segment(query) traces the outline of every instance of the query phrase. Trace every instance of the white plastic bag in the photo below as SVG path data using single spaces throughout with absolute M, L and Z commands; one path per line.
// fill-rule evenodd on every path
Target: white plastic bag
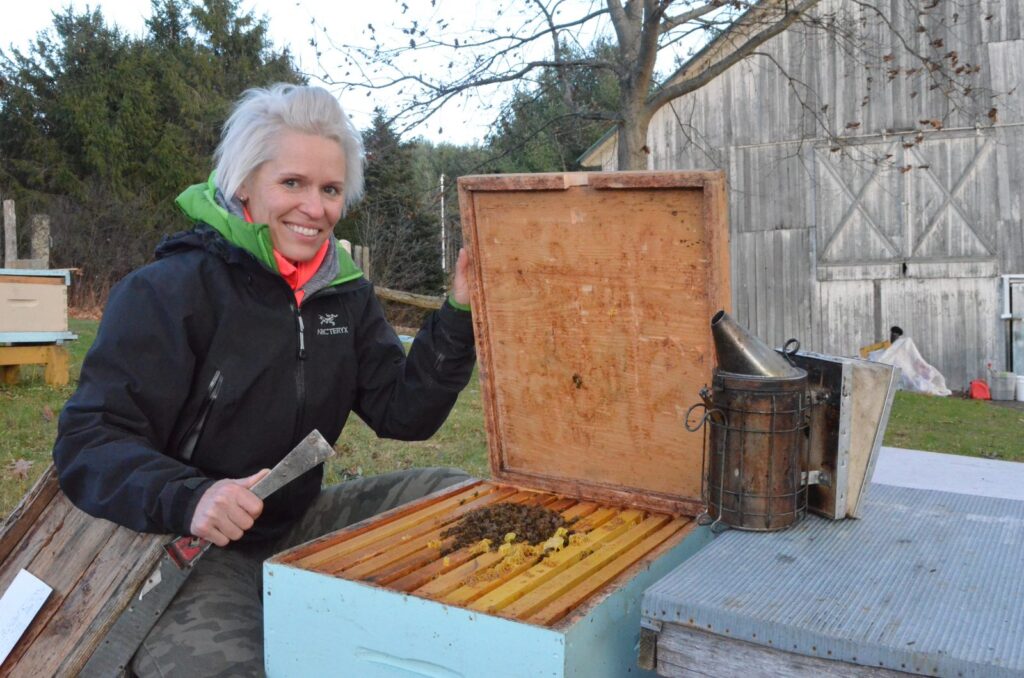
M 946 386 L 945 378 L 936 368 L 925 361 L 911 338 L 904 336 L 898 339 L 888 348 L 872 352 L 867 355 L 869 360 L 899 367 L 901 374 L 899 388 L 903 390 L 939 396 L 948 396 L 952 393 Z

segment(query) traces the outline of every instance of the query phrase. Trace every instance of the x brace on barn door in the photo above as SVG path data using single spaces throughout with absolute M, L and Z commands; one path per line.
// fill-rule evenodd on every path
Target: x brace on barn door
M 994 257 L 994 246 L 981 230 L 960 196 L 990 156 L 995 144 L 991 137 L 986 137 L 971 156 L 951 186 L 940 178 L 936 168 L 923 157 L 922 148 L 905 146 L 897 141 L 884 145 L 875 145 L 878 158 L 888 158 L 887 162 L 875 162 L 869 177 L 855 191 L 851 178 L 843 176 L 841 166 L 822 150 L 817 153 L 822 176 L 827 176 L 848 201 L 835 227 L 828 236 L 818 256 L 819 264 L 843 264 L 848 257 L 834 252 L 841 235 L 857 227 L 871 233 L 870 237 L 881 244 L 884 253 L 874 255 L 876 263 L 889 263 L 898 258 L 914 259 L 959 258 L 966 255 L 953 249 L 952 220 L 963 224 L 962 237 L 966 239 L 968 249 L 976 252 L 973 256 Z M 875 191 L 884 190 L 887 183 L 893 190 L 891 200 L 902 190 L 904 209 L 898 211 L 902 248 L 892 239 L 893 228 L 886 229 L 870 207 L 870 199 Z M 941 202 L 929 216 L 921 214 L 917 198 L 924 189 L 916 186 L 914 179 L 923 178 L 940 193 Z M 928 244 L 944 236 L 944 244 L 940 244 L 939 251 L 927 252 Z M 893 173 L 887 178 L 885 172 L 900 172 L 903 181 L 902 185 L 892 181 Z M 816 207 L 819 225 L 825 219 L 820 202 Z M 856 251 L 857 263 L 865 264 L 863 248 Z M 956 136 L 937 141 L 938 143 L 960 140 Z M 901 161 L 891 160 L 899 153 Z M 945 157 L 956 157 L 953 152 Z M 923 223 L 923 228 L 914 228 Z

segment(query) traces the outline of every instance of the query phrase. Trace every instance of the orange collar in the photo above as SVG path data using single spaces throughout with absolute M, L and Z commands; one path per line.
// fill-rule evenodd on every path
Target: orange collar
M 292 262 L 278 252 L 275 247 L 273 253 L 280 275 L 294 292 L 297 304 L 301 304 L 305 293 L 302 287 L 315 275 L 323 261 L 327 252 L 329 243 L 325 241 L 311 260 L 300 262 Z M 242 204 L 244 219 L 249 223 L 254 223 L 246 205 Z

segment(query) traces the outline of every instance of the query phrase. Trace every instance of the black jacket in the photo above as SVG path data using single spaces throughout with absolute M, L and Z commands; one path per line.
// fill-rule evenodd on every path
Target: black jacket
M 212 229 L 201 227 L 161 243 L 157 261 L 127 276 L 112 291 L 96 339 L 83 364 L 79 386 L 61 413 L 54 457 L 63 491 L 80 509 L 139 531 L 187 534 L 199 496 L 217 479 L 243 477 L 272 466 L 315 427 L 331 442 L 337 439 L 351 410 L 356 412 L 379 436 L 407 440 L 426 439 L 441 426 L 470 377 L 475 359 L 470 314 L 446 304 L 426 320 L 407 357 L 397 337 L 385 320 L 370 283 L 364 277 L 316 292 L 296 308 L 293 292 L 280 277 Z M 301 515 L 321 489 L 322 465 L 272 495 L 245 542 L 276 537 Z

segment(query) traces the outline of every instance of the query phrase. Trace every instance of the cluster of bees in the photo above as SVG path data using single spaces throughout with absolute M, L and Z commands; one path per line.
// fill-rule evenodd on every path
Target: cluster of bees
M 483 540 L 489 540 L 489 548 L 512 532 L 513 540 L 530 543 L 538 543 L 552 535 L 560 528 L 567 528 L 569 525 L 561 514 L 540 506 L 505 502 L 484 507 L 468 513 L 454 525 L 441 533 L 441 539 L 452 537 L 451 551 L 478 543 Z
M 495 550 L 501 557 L 500 561 L 471 575 L 464 583 L 469 586 L 502 578 L 515 572 L 525 564 L 544 560 L 549 554 L 563 550 L 566 546 L 586 543 L 586 534 L 570 532 L 570 525 L 559 513 L 542 507 L 508 503 L 503 503 L 479 509 L 468 514 L 454 526 L 441 533 L 442 538 L 454 537 L 454 541 L 444 555 L 444 566 L 451 564 L 449 553 L 465 546 L 474 557 Z M 428 548 L 443 549 L 442 539 L 428 541 Z M 501 528 L 515 528 L 501 535 Z

